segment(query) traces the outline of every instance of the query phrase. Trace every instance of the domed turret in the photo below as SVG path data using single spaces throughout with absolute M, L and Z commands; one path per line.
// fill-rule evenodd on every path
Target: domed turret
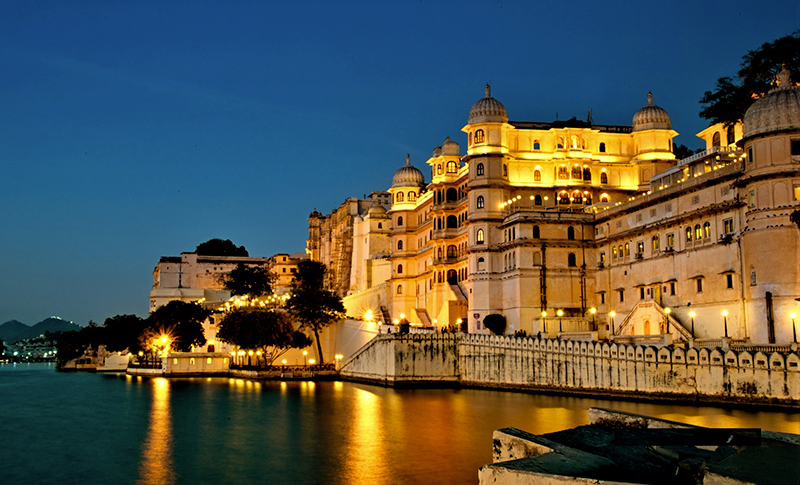
M 309 219 L 314 218 L 323 218 L 323 215 L 315 209 L 310 213 L 309 218 Z
M 442 155 L 442 147 L 441 147 L 437 145 L 434 149 L 432 153 L 432 157 L 438 157 Z
M 421 171 L 410 164 L 410 155 L 407 155 L 406 164 L 394 173 L 392 184 L 392 187 L 425 187 L 424 176 Z
M 458 143 L 454 141 L 447 137 L 445 141 L 444 141 L 442 145 L 441 150 L 442 155 L 451 156 L 458 156 L 460 153 L 460 148 Z
M 746 138 L 771 132 L 800 129 L 800 87 L 794 86 L 790 83 L 790 74 L 784 67 L 777 77 L 777 86 L 771 90 L 764 96 L 753 103 L 745 113 L 743 121 L 743 136 Z
M 468 124 L 472 124 L 488 122 L 508 122 L 505 106 L 497 100 L 490 96 L 490 85 L 486 83 L 485 92 L 485 97 L 477 101 L 470 110 Z
M 648 93 L 648 104 L 636 112 L 633 118 L 632 125 L 633 131 L 640 131 L 654 129 L 663 129 L 668 130 L 672 129 L 671 120 L 666 110 L 652 103 L 653 98 L 652 93 Z
M 368 210 L 368 215 L 371 217 L 385 215 L 387 211 L 380 203 L 376 197 L 372 203 Z

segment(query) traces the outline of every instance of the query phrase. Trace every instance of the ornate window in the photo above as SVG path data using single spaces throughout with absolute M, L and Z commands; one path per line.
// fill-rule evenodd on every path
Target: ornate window
M 534 173 L 534 181 L 537 182 L 541 182 L 541 174 L 540 170 L 535 170 Z
M 437 164 L 437 171 L 440 176 L 443 172 L 442 164 Z
M 703 238 L 706 239 L 711 237 L 711 226 L 709 222 L 705 222 L 703 225 Z
M 600 199 L 601 202 L 609 202 L 609 195 L 604 193 L 605 194 L 601 194 Z
M 484 244 L 484 230 L 482 229 L 478 229 L 476 233 L 476 244 Z
M 713 135 L 712 140 L 712 146 L 715 147 L 719 147 L 721 143 L 721 137 L 719 132 L 715 132 Z
M 457 256 L 457 247 L 454 245 L 449 245 L 447 248 L 447 258 L 449 259 L 458 257 Z
M 535 140 L 533 144 L 533 150 L 540 150 L 540 144 L 539 140 Z
M 652 236 L 651 242 L 653 251 L 658 251 L 660 246 L 660 240 L 659 236 L 655 235 L 656 236 Z
M 397 221 L 397 225 L 398 227 L 403 226 L 403 218 L 402 216 L 398 216 Z
M 475 143 L 484 143 L 485 139 L 484 131 L 481 129 L 475 131 L 475 138 L 474 136 Z
M 698 224 L 696 225 L 695 226 L 695 240 L 699 240 L 702 239 L 702 229 L 700 225 Z
M 571 176 L 574 179 L 581 180 L 582 178 L 582 170 L 580 166 L 579 165 L 575 165 L 572 167 Z
M 397 243 L 397 249 L 398 251 L 402 251 L 403 249 L 403 241 L 401 240 L 400 239 Z
M 565 180 L 569 178 L 569 174 L 568 169 L 565 165 L 561 165 L 557 170 L 558 170 L 558 179 L 560 179 Z
M 569 196 L 568 192 L 564 191 L 563 191 L 558 194 L 558 203 L 563 205 L 567 205 L 570 203 Z
M 402 274 L 403 272 L 403 266 L 402 264 L 398 264 L 397 268 L 397 272 L 398 274 Z
M 476 208 L 479 209 L 483 209 L 484 207 L 484 197 L 482 196 L 478 196 L 476 200 Z
M 407 198 L 409 202 L 413 202 L 416 200 L 416 196 L 415 192 L 409 192 Z
M 600 176 L 600 180 L 601 184 L 608 184 L 608 176 L 606 172 L 601 172 Z
M 625 256 L 629 256 L 630 254 L 630 245 L 629 243 L 625 243 Z
M 584 167 L 583 170 L 583 180 L 586 181 L 591 181 L 592 179 L 591 169 L 587 167 Z
M 403 193 L 401 192 L 399 192 L 395 194 L 395 202 L 403 202 L 404 198 Z
M 446 167 L 447 173 L 457 173 L 457 166 L 456 162 L 452 161 L 451 161 L 447 163 L 447 169 Z
M 616 247 L 612 247 L 612 260 L 618 259 L 617 258 L 617 249 Z
M 601 142 L 599 146 L 599 152 L 604 153 L 606 152 L 606 144 L 603 142 Z
M 687 226 L 686 229 L 686 242 L 691 242 L 692 240 L 692 230 L 691 226 Z
M 540 195 L 535 195 L 534 198 L 534 205 L 539 206 L 543 205 L 542 204 L 542 196 Z
M 402 285 L 398 285 L 396 291 L 397 295 L 402 295 L 403 293 L 403 289 Z
M 480 176 L 484 175 L 484 167 L 483 163 L 478 163 L 476 166 L 476 175 Z

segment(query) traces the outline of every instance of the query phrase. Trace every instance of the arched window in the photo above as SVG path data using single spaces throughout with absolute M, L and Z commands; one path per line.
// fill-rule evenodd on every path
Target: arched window
M 439 247 L 437 251 L 438 259 L 442 259 L 443 255 L 443 252 L 441 247 Z
M 540 170 L 535 170 L 534 173 L 534 181 L 537 182 L 541 182 L 541 174 Z
M 503 164 L 503 176 L 506 177 L 508 176 L 508 169 L 506 164 Z
M 654 251 L 658 251 L 660 246 L 660 240 L 659 236 L 655 235 L 653 236 L 652 237 L 652 248 Z
M 453 188 L 448 188 L 445 195 L 447 203 L 448 202 L 454 202 L 458 200 L 458 193 L 457 189 Z
M 601 142 L 599 146 L 599 152 L 604 153 L 606 152 L 606 144 L 603 142 Z
M 730 125 L 727 129 L 727 145 L 731 145 L 735 143 L 735 130 L 734 125 Z
M 482 196 L 478 196 L 476 200 L 476 208 L 479 209 L 483 209 L 484 207 L 484 197 Z
M 601 184 L 608 184 L 608 176 L 606 172 L 601 172 L 600 176 L 600 180 Z
M 402 295 L 403 293 L 403 289 L 402 285 L 398 285 L 396 291 L 397 295 Z
M 481 129 L 475 131 L 475 143 L 484 143 L 484 131 Z
M 476 175 L 480 176 L 484 175 L 484 167 L 483 163 L 478 163 L 476 166 Z
M 592 203 L 592 195 L 587 191 L 588 192 L 584 192 L 584 204 L 589 205 L 593 204 Z
M 402 192 L 399 192 L 395 194 L 395 202 L 403 202 L 404 199 L 403 194 Z
M 458 220 L 456 216 L 454 215 L 449 215 L 451 216 L 447 216 L 446 223 L 446 227 L 449 228 L 457 228 L 458 226 Z
M 447 273 L 447 280 L 448 284 L 454 285 L 458 283 L 458 279 L 457 274 L 455 270 L 449 270 Z
M 397 222 L 398 227 L 401 226 L 403 226 L 403 217 L 398 215 Z
M 485 269 L 485 261 L 483 257 L 479 257 L 477 260 L 477 270 L 480 271 L 484 271 Z
M 558 194 L 558 203 L 564 205 L 568 205 L 570 202 L 569 198 L 569 194 L 565 191 L 563 191 Z
M 561 137 L 558 139 L 557 148 L 559 149 L 563 149 L 564 147 L 564 141 L 563 137 Z
M 601 194 L 600 199 L 601 202 L 609 202 L 609 195 L 604 193 L 605 194 Z
M 715 147 L 719 147 L 721 143 L 721 137 L 719 132 L 715 132 L 713 135 L 712 140 L 712 146 Z
M 457 256 L 458 251 L 456 246 L 454 245 L 449 245 L 447 248 L 447 257 L 448 259 L 452 258 L 456 258 Z
M 437 164 L 437 171 L 440 176 L 443 172 L 442 164 Z
M 571 176 L 574 179 L 581 180 L 582 178 L 582 170 L 580 166 L 579 165 L 575 165 L 572 167 Z
M 568 169 L 565 165 L 561 165 L 558 169 L 558 179 L 560 179 L 564 180 L 569 178 L 569 173 Z
M 618 255 L 617 249 L 616 247 L 612 247 L 612 259 L 617 259 L 617 253 Z
M 416 200 L 416 196 L 415 192 L 409 192 L 407 198 L 409 202 L 413 202 Z
M 571 198 L 571 202 L 577 204 L 582 204 L 583 202 L 583 194 L 579 191 L 575 190 L 572 194 Z
M 476 233 L 476 244 L 484 244 L 484 230 L 482 229 L 478 229 Z
M 540 144 L 539 140 L 535 140 L 533 144 L 533 150 L 540 150 Z
M 397 249 L 398 251 L 402 251 L 403 249 L 403 241 L 401 240 L 400 239 L 397 243 Z
M 398 264 L 397 268 L 397 272 L 398 274 L 402 274 L 403 272 L 403 266 L 402 264 Z
M 533 228 L 533 238 L 537 239 L 540 238 L 540 229 L 538 225 L 534 225 Z
M 698 224 L 696 225 L 695 226 L 695 240 L 699 240 L 702 239 L 702 229 L 700 225 Z
M 705 222 L 703 225 L 703 238 L 710 238 L 711 236 L 711 226 L 709 222 Z
M 630 254 L 630 243 L 625 243 L 625 256 L 629 256 Z
M 691 242 L 692 240 L 692 230 L 691 226 L 687 226 L 686 229 L 686 240 L 687 242 Z
M 452 161 L 451 161 L 447 163 L 447 167 L 446 169 L 447 173 L 457 173 L 457 166 L 456 162 Z
M 584 167 L 583 170 L 583 180 L 586 181 L 591 181 L 592 179 L 591 169 L 587 167 Z
M 569 226 L 567 232 L 567 239 L 570 240 L 574 240 L 575 238 L 575 231 L 573 227 L 571 226 Z
M 576 266 L 576 257 L 574 253 L 569 253 L 568 256 L 568 266 L 572 267 Z
M 542 196 L 540 195 L 535 195 L 534 198 L 534 205 L 539 206 L 543 205 L 542 204 Z

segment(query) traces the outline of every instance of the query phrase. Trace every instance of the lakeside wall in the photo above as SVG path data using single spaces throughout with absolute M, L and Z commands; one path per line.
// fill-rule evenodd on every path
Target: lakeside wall
M 787 352 L 752 351 L 697 348 L 657 348 L 649 346 L 466 334 L 451 335 L 384 335 L 372 340 L 341 366 L 342 378 L 392 385 L 430 384 L 441 380 L 449 384 L 457 382 L 464 386 L 538 390 L 593 394 L 723 402 L 727 401 L 799 405 L 800 401 L 800 354 L 795 350 Z

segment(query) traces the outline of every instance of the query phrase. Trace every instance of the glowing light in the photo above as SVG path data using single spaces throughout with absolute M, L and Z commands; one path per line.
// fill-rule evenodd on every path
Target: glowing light
M 614 317 L 616 316 L 615 310 L 614 312 L 613 310 L 609 312 L 609 316 L 613 318 Z
M 542 318 L 547 317 L 547 315 L 548 315 L 546 311 L 542 311 L 541 314 L 541 316 L 544 317 Z
M 592 307 L 593 308 L 589 308 L 591 309 L 589 310 L 591 314 L 596 314 L 597 310 L 596 308 Z
M 793 313 L 789 316 L 793 319 L 797 318 L 796 317 L 796 314 L 794 313 Z
M 727 316 L 728 314 L 727 310 L 723 310 L 722 312 L 722 316 Z
M 562 317 L 564 312 L 562 312 L 564 311 L 560 309 L 558 310 L 557 311 L 557 316 Z
M 691 318 L 694 318 L 696 315 L 697 314 L 693 311 L 691 311 L 689 315 L 690 315 Z
M 313 365 L 314 363 L 315 365 L 315 359 L 309 359 L 309 364 Z

